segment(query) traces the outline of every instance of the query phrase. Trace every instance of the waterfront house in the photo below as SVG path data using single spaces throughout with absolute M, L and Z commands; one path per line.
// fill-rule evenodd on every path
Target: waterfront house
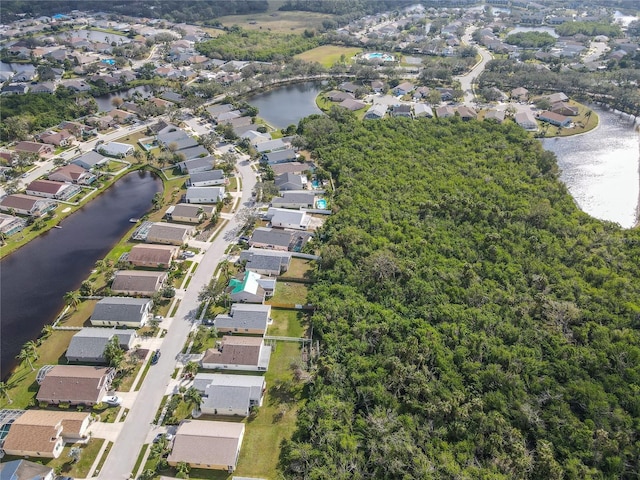
M 261 249 L 250 247 L 250 249 L 240 252 L 238 263 L 244 264 L 245 270 L 252 271 L 260 275 L 277 276 L 282 274 L 288 270 L 291 260 L 291 253 L 287 252 Z
M 3 452 L 8 455 L 42 458 L 58 458 L 61 454 L 66 443 L 87 443 L 89 436 L 87 430 L 90 423 L 90 413 L 80 412 L 41 410 L 31 410 L 25 411 L 10 425 L 2 446 Z M 24 476 L 8 476 L 6 465 L 0 470 L 2 479 L 13 480 L 29 479 L 30 480 L 53 479 L 53 471 L 42 476 L 43 466 L 38 463 L 36 468 L 27 469 Z
M 25 189 L 26 194 L 38 197 L 61 200 L 67 200 L 81 191 L 80 187 L 76 185 L 70 184 L 47 180 L 34 180 Z
M 86 366 L 80 365 L 46 365 L 38 373 L 39 390 L 36 396 L 37 401 L 56 405 L 62 403 L 67 403 L 71 405 L 93 405 L 99 403 L 109 390 L 116 371 L 109 367 Z
M 206 351 L 201 361 L 202 368 L 207 369 L 217 369 L 247 371 L 267 371 L 271 354 L 272 347 L 264 344 L 264 339 L 261 337 L 230 336 L 224 335 L 216 348 L 211 348 Z
M 202 222 L 205 218 L 205 216 L 211 216 L 215 210 L 215 206 L 205 205 L 206 206 L 182 203 L 177 205 L 169 207 L 165 215 L 171 221 L 197 224 Z
M 0 232 L 7 237 L 8 237 L 20 231 L 25 228 L 27 222 L 23 219 L 9 214 L 0 213 Z
M 559 127 L 564 128 L 570 126 L 571 122 L 571 118 L 549 111 L 543 111 L 538 115 L 538 119 L 544 122 L 546 122 Z
M 526 130 L 535 131 L 539 128 L 536 120 L 531 113 L 527 111 L 522 111 L 524 112 L 519 112 L 515 114 L 514 118 L 517 124 Z
M 111 288 L 113 293 L 135 296 L 143 296 L 150 297 L 161 288 L 168 278 L 166 272 L 142 271 L 121 270 L 116 272 Z
M 215 169 L 217 170 L 212 170 L 192 173 L 187 181 L 187 187 L 192 187 L 220 186 L 226 184 L 227 180 L 224 174 L 223 170 Z
M 22 194 L 10 194 L 0 200 L 0 210 L 11 213 L 11 212 L 34 217 L 39 217 L 56 208 L 57 205 L 55 201 Z
M 236 303 L 231 306 L 230 314 L 220 314 L 216 316 L 213 323 L 219 333 L 258 335 L 264 335 L 271 320 L 270 316 L 271 310 L 271 305 L 239 303 Z
M 53 171 L 48 175 L 48 179 L 52 181 L 70 183 L 85 185 L 88 185 L 95 181 L 96 177 L 80 166 L 75 164 L 70 164 L 61 167 Z
M 173 260 L 177 257 L 179 250 L 179 246 L 163 245 L 139 244 L 134 246 L 128 254 L 126 260 L 132 265 L 137 267 L 158 268 L 167 269 Z
M 178 427 L 170 454 L 167 459 L 169 465 L 174 466 L 184 462 L 192 468 L 221 470 L 232 473 L 236 467 L 244 434 L 245 425 L 241 423 L 193 420 L 185 420 Z
M 99 327 L 116 326 L 124 326 L 134 328 L 140 328 L 144 326 L 151 315 L 151 310 L 153 303 L 150 299 L 143 299 L 123 297 L 106 297 L 98 301 L 90 318 L 91 325 Z
M 249 241 L 249 245 L 254 247 L 284 251 L 288 251 L 293 243 L 294 241 L 294 236 L 293 232 L 262 227 L 258 227 L 254 231 Z
M 578 107 L 572 106 L 566 102 L 557 102 L 552 105 L 550 110 L 554 113 L 565 116 L 577 116 L 579 112 Z
M 345 99 L 340 103 L 337 105 L 341 107 L 351 111 L 356 111 L 364 108 L 368 105 L 367 104 L 361 101 L 353 99 Z
M 272 207 L 293 209 L 308 208 L 313 208 L 315 203 L 315 194 L 312 192 L 283 191 L 280 197 L 276 197 L 272 199 L 271 204 Z
M 126 350 L 130 349 L 137 337 L 135 331 L 125 330 L 117 330 L 114 328 L 97 328 L 87 327 L 82 329 L 72 337 L 65 356 L 68 362 L 83 363 L 90 363 L 103 364 L 107 362 L 104 356 L 104 351 L 108 342 L 116 335 L 120 347 Z
M 194 387 L 197 383 L 202 390 L 202 401 L 200 407 L 201 413 L 210 415 L 248 416 L 252 409 L 262 405 L 266 386 L 265 376 L 198 373 L 194 382 Z
M 273 152 L 287 149 L 290 147 L 290 143 L 285 141 L 282 138 L 276 139 L 254 143 L 253 145 L 259 153 Z
M 146 238 L 146 243 L 156 243 L 168 245 L 183 245 L 188 239 L 193 231 L 193 227 L 187 226 L 158 222 L 153 224 L 149 229 Z
M 196 173 L 209 171 L 213 170 L 213 168 L 215 161 L 214 157 L 210 156 L 206 156 L 204 157 L 196 158 L 185 161 L 178 164 L 183 174 L 184 173 L 192 174 Z
M 209 204 L 222 202 L 225 197 L 225 187 L 189 187 L 187 189 L 185 199 L 188 204 Z

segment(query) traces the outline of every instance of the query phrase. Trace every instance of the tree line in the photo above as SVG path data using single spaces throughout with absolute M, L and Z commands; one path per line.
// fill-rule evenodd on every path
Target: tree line
M 398 119 L 358 122 L 351 114 L 334 110 L 324 117 L 314 116 L 302 121 L 298 132 L 305 137 L 317 162 L 332 174 L 336 183 L 335 212 L 318 232 L 321 254 L 308 300 L 318 307 L 311 320 L 314 331 L 321 339 L 321 356 L 293 437 L 282 446 L 281 467 L 287 479 L 437 478 L 548 479 L 635 478 L 639 470 L 640 368 L 640 232 L 594 219 L 579 210 L 559 178 L 555 157 L 517 126 L 451 119 L 432 121 Z

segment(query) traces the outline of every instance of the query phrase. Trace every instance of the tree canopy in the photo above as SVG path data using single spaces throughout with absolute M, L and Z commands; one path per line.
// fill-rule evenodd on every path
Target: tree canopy
M 540 48 L 550 46 L 555 44 L 556 40 L 553 36 L 546 32 L 530 31 L 526 32 L 520 32 L 508 35 L 505 40 L 506 43 L 524 48 Z
M 352 116 L 312 117 L 301 122 L 300 133 L 306 136 L 320 165 L 332 173 L 336 184 L 335 213 L 317 233 L 323 245 L 309 300 L 318 308 L 312 318 L 313 331 L 322 338 L 317 374 L 309 386 L 309 400 L 300 411 L 297 432 L 283 447 L 281 464 L 287 478 L 336 479 L 394 478 L 541 479 L 634 478 L 640 467 L 638 427 L 640 412 L 640 231 L 593 219 L 579 210 L 558 178 L 555 157 L 517 126 L 450 119 L 438 121 L 398 119 L 359 122 Z

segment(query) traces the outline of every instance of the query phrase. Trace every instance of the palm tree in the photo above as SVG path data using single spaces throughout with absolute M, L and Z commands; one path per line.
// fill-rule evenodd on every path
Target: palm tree
M 587 121 L 585 125 L 585 127 L 586 129 L 588 125 L 593 112 L 591 111 L 593 110 L 587 110 L 587 112 L 585 112 L 585 118 Z
M 32 340 L 30 340 L 24 344 L 23 348 L 25 348 L 29 350 L 33 353 L 36 358 L 38 357 L 37 350 L 38 346 L 39 348 L 40 343 Z
M 190 361 L 185 365 L 183 370 L 185 374 L 191 375 L 195 375 L 199 368 L 198 362 Z
M 11 404 L 12 400 L 9 396 L 8 391 L 9 393 L 9 386 L 4 381 L 0 382 L 0 396 L 6 398 L 9 404 Z
M 52 325 L 48 324 L 43 327 L 41 331 L 42 338 L 45 339 L 49 337 L 53 333 L 53 329 L 54 330 Z
M 77 463 L 80 459 L 81 453 L 81 449 L 78 447 L 72 447 L 67 455 L 73 459 L 73 463 Z
M 73 307 L 77 312 L 77 308 L 80 302 L 80 293 L 76 290 L 72 291 L 68 291 L 64 296 L 64 301 L 67 306 Z
M 30 367 L 31 371 L 35 371 L 35 369 L 32 362 L 33 361 L 35 360 L 35 352 L 32 351 L 24 347 L 16 357 L 18 359 L 22 361 L 26 361 Z
M 189 405 L 193 405 L 196 410 L 199 410 L 202 401 L 202 397 L 199 391 L 194 387 L 189 387 L 183 395 L 184 401 Z
M 190 470 L 190 465 L 186 462 L 179 462 L 176 466 L 177 473 L 183 478 L 189 478 L 185 476 L 187 476 Z

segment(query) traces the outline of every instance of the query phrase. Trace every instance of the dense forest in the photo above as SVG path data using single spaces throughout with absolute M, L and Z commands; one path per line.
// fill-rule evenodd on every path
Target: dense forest
M 553 36 L 546 32 L 531 31 L 529 32 L 520 32 L 508 35 L 505 40 L 506 43 L 524 48 L 541 48 L 550 46 L 555 44 L 556 40 Z
M 286 58 L 316 47 L 319 43 L 319 38 L 312 34 L 310 36 L 294 34 L 280 34 L 269 32 L 250 30 L 243 30 L 238 27 L 232 27 L 228 33 L 196 44 L 196 50 L 212 58 L 227 60 L 271 61 L 277 58 Z
M 300 412 L 297 433 L 283 447 L 281 465 L 288 479 L 445 479 L 636 479 L 640 466 L 640 230 L 623 231 L 613 223 L 598 221 L 579 211 L 563 184 L 558 181 L 556 158 L 516 126 L 452 119 L 432 121 L 398 119 L 358 122 L 353 116 L 334 110 L 326 117 L 308 117 L 299 126 L 320 166 L 331 172 L 336 183 L 335 212 L 320 230 L 321 254 L 309 300 L 318 307 L 311 323 L 322 344 L 317 373 L 309 385 L 309 400 Z
M 622 30 L 618 24 L 599 22 L 586 22 L 576 21 L 574 22 L 566 22 L 555 27 L 555 31 L 562 36 L 572 36 L 577 34 L 581 34 L 589 36 L 605 35 L 611 38 L 616 38 L 622 36 Z
M 67 13 L 75 9 L 81 10 L 98 11 L 139 17 L 162 18 L 177 22 L 204 22 L 221 16 L 265 12 L 268 8 L 268 0 L 117 0 L 105 2 L 95 0 L 54 0 L 40 1 L 18 0 L 3 0 L 0 10 L 0 19 L 4 22 L 9 22 L 15 20 L 19 14 L 36 17 L 43 15 L 52 15 L 58 13 Z

